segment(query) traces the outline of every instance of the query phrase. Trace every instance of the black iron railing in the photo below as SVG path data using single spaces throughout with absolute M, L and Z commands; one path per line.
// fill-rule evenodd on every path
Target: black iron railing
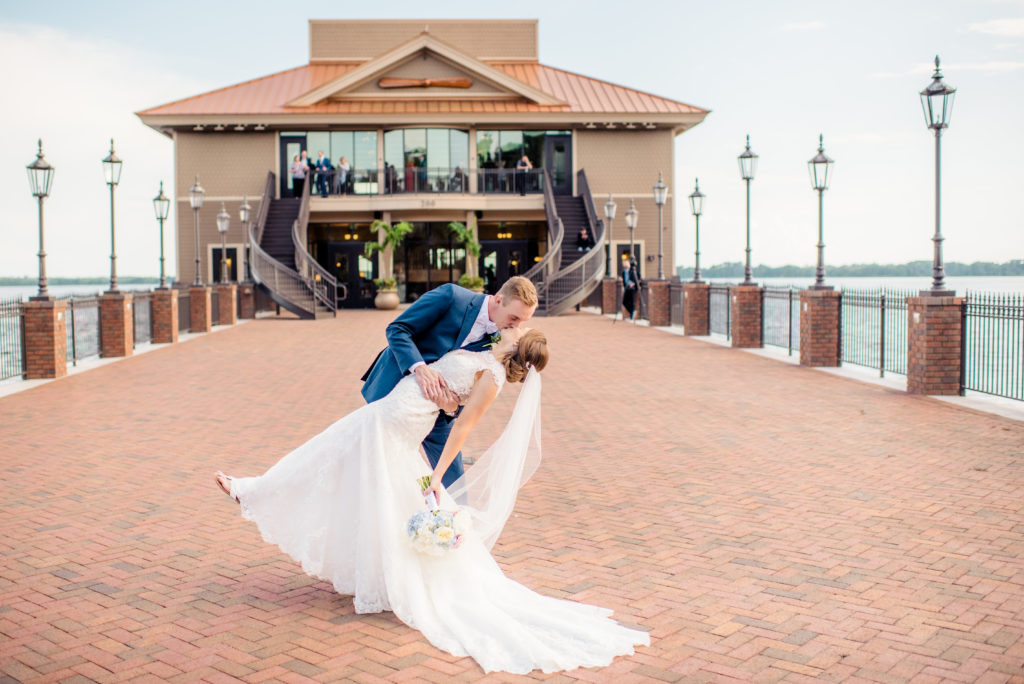
M 99 297 L 77 297 L 73 295 L 62 297 L 66 302 L 66 319 L 67 361 L 76 366 L 78 361 L 99 355 L 101 348 L 101 335 Z
M 220 317 L 219 304 L 220 300 L 216 288 L 213 288 L 210 299 L 211 313 L 211 325 L 218 325 L 220 321 Z
M 962 339 L 961 360 L 962 374 L 961 385 L 966 389 L 1024 401 L 1024 299 L 1020 294 L 974 293 L 968 292 L 962 308 Z
M 725 335 L 728 340 L 731 335 L 731 303 L 730 290 L 731 284 L 711 284 L 709 293 L 710 327 L 710 332 Z
M 670 325 L 679 326 L 683 326 L 683 314 L 685 305 L 684 296 L 684 283 L 673 281 L 669 285 L 669 297 L 670 309 L 669 313 Z
M 310 194 L 314 197 L 334 197 L 417 193 L 422 194 L 451 193 L 471 193 L 470 171 L 460 166 L 450 167 L 409 167 L 399 168 L 388 166 L 382 169 L 355 169 L 345 173 L 335 168 L 323 174 L 314 172 L 310 173 Z M 544 192 L 545 181 L 542 168 L 523 171 L 512 169 L 480 169 L 476 171 L 476 192 L 480 194 L 539 194 Z
M 23 312 L 23 306 L 20 298 L 0 299 L 0 381 L 23 376 L 25 371 L 24 317 Z
M 152 342 L 152 292 L 135 292 L 133 298 L 133 312 L 134 336 L 133 340 L 134 346 Z
M 907 297 L 918 296 L 915 291 L 890 289 L 866 290 L 842 289 L 840 325 L 841 329 L 841 361 L 878 370 L 881 378 L 887 371 L 905 375 L 907 371 Z
M 765 286 L 762 290 L 762 331 L 764 344 L 786 348 L 789 355 L 800 349 L 799 289 L 795 287 Z
M 188 288 L 180 288 L 178 291 L 178 325 L 179 333 L 189 331 L 191 327 L 191 311 L 190 292 Z
M 483 194 L 538 194 L 544 192 L 545 180 L 543 169 L 532 169 L 524 171 L 518 171 L 514 169 L 479 169 L 477 173 L 477 192 Z

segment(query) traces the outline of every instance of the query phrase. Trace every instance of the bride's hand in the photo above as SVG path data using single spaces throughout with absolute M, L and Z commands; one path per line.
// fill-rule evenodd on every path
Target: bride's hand
M 440 505 L 440 492 L 442 488 L 442 479 L 432 474 L 431 479 L 431 484 L 423 493 L 424 498 L 429 500 L 432 495 L 437 504 Z

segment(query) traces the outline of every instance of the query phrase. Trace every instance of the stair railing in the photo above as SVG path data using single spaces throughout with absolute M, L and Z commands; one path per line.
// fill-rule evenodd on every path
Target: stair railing
M 338 284 L 336 278 L 320 265 L 307 251 L 310 192 L 310 183 L 305 183 L 303 189 L 300 203 L 300 212 L 292 227 L 292 238 L 294 249 L 294 260 L 296 270 L 316 299 L 330 310 L 336 314 Z
M 561 261 L 561 253 L 564 236 L 564 225 L 558 214 L 551 186 L 550 174 L 545 167 L 543 174 L 544 206 L 548 229 L 548 249 L 543 258 L 522 275 L 529 278 L 534 284 L 546 305 L 547 301 L 546 290 L 548 281 L 556 273 Z
M 584 170 L 580 170 L 577 175 L 577 186 L 580 197 L 583 201 L 591 232 L 597 246 L 584 254 L 581 258 L 555 274 L 544 283 L 545 291 L 545 315 L 558 315 L 584 300 L 599 284 L 604 275 L 606 257 L 602 245 L 604 238 L 605 223 L 598 219 Z
M 264 250 L 260 244 L 268 218 L 270 205 L 273 198 L 275 183 L 275 174 L 269 171 L 257 214 L 256 220 L 249 228 L 250 256 L 250 269 L 254 281 L 264 286 L 278 297 L 290 303 L 295 307 L 312 314 L 316 311 L 314 296 L 298 273 L 275 259 Z

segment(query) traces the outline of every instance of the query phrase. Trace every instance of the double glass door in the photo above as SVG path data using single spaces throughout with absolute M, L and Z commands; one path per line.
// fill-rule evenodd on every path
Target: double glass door
M 375 295 L 373 280 L 377 275 L 377 260 L 364 257 L 364 242 L 351 242 L 327 242 L 325 248 L 327 263 L 323 264 L 335 277 L 339 283 L 337 304 L 339 308 L 372 308 Z M 341 286 L 347 286 L 347 295 Z
M 281 167 L 279 171 L 280 189 L 280 198 L 293 197 L 293 186 L 291 172 L 291 166 L 295 158 L 301 155 L 301 151 L 306 150 L 307 141 L 305 135 L 280 135 L 280 163 Z
M 571 195 L 573 186 L 572 169 L 571 135 L 546 135 L 544 141 L 545 145 L 544 158 L 544 165 L 551 178 L 552 191 L 554 195 Z
M 522 275 L 532 263 L 529 258 L 528 245 L 528 240 L 501 240 L 499 241 L 482 241 L 479 262 L 479 274 L 485 280 L 484 288 L 486 293 L 495 294 L 504 282 L 513 276 Z

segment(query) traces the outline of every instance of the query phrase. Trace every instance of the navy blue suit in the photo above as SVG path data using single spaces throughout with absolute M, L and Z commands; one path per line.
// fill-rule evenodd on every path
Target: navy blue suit
M 387 395 L 410 370 L 413 364 L 421 361 L 429 363 L 458 348 L 471 329 L 485 301 L 486 297 L 450 283 L 429 291 L 386 327 L 387 346 L 364 375 L 362 393 L 367 402 L 375 401 Z M 424 441 L 423 446 L 432 466 L 436 466 L 451 428 L 451 419 L 441 411 L 432 431 Z M 446 487 L 451 485 L 464 471 L 460 452 L 445 474 L 442 482 Z M 465 348 L 481 352 L 485 347 L 486 339 Z

